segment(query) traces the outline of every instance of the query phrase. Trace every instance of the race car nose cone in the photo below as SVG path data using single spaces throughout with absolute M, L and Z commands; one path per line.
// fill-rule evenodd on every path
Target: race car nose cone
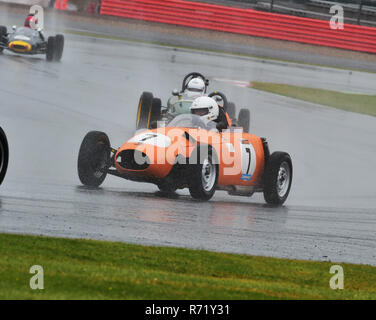
M 30 52 L 32 47 L 31 46 L 30 44 L 24 41 L 11 41 L 13 42 L 9 43 L 9 49 L 16 52 L 25 53 Z
M 144 170 L 148 168 L 150 163 L 150 159 L 146 156 L 146 154 L 137 150 L 129 149 L 131 150 L 127 150 L 121 151 L 118 155 L 117 160 L 121 167 L 125 169 L 136 170 Z

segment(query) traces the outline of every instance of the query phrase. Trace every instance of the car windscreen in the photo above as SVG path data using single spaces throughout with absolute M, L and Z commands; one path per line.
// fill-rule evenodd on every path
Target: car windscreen
M 192 104 L 193 101 L 191 100 L 180 100 L 176 102 L 175 102 L 170 109 L 169 112 L 174 115 L 183 114 L 189 114 L 190 112 L 190 108 Z
M 212 121 L 210 121 L 206 123 L 202 120 L 200 116 L 195 115 L 191 114 L 183 114 L 175 117 L 167 126 L 168 127 L 175 127 L 196 128 L 200 128 L 208 130 L 216 130 L 216 123 Z

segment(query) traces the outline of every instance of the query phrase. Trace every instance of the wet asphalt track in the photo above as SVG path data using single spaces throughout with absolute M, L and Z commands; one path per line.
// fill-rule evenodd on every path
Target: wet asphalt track
M 240 107 L 248 106 L 252 113 L 252 133 L 267 137 L 272 151 L 283 150 L 291 154 L 294 166 L 294 180 L 290 196 L 284 207 L 278 209 L 265 206 L 261 193 L 251 198 L 231 197 L 219 191 L 210 202 L 202 203 L 191 200 L 187 191 L 180 191 L 169 198 L 159 193 L 154 185 L 129 182 L 115 177 L 108 177 L 101 189 L 91 190 L 79 185 L 76 169 L 77 154 L 83 136 L 90 130 L 102 130 L 109 134 L 113 146 L 117 147 L 133 134 L 138 98 L 143 90 L 152 91 L 165 102 L 172 88 L 178 87 L 183 76 L 190 71 L 199 71 L 212 78 L 242 80 L 259 80 L 307 85 L 356 92 L 375 92 L 376 74 L 363 73 L 263 62 L 257 60 L 230 56 L 207 54 L 156 46 L 72 36 L 67 36 L 65 52 L 62 63 L 47 63 L 43 57 L 22 57 L 7 53 L 0 56 L 0 124 L 7 133 L 11 150 L 9 172 L 0 190 L 0 232 L 24 233 L 112 240 L 144 244 L 167 245 L 260 255 L 328 261 L 341 261 L 376 265 L 376 191 L 375 184 L 376 118 L 332 109 L 235 86 L 231 83 L 212 80 L 210 88 L 221 90 Z

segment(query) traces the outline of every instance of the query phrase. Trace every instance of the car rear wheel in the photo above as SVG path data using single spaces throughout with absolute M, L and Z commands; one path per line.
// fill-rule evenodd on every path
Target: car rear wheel
M 139 100 L 136 123 L 136 130 L 149 128 L 151 121 L 151 115 L 153 100 L 153 94 L 149 92 L 143 92 Z
M 0 129 L 0 184 L 2 183 L 5 177 L 8 165 L 9 157 L 9 149 L 7 139 L 5 134 L 1 127 Z
M 189 190 L 192 197 L 199 200 L 207 200 L 211 199 L 215 192 L 217 185 L 219 169 L 218 165 L 215 160 L 216 158 L 212 148 L 206 148 L 198 147 L 190 159 L 191 173 L 189 184 Z
M 51 37 L 48 38 L 47 42 L 46 57 L 47 61 L 51 61 L 55 60 L 56 52 L 56 38 L 51 36 Z
M 269 158 L 268 162 L 267 162 L 264 174 L 264 197 L 265 201 L 269 204 L 276 205 L 282 205 L 286 200 L 289 194 L 291 186 L 293 173 L 292 161 L 288 153 L 282 152 L 274 152 Z
M 150 123 L 148 128 L 151 128 L 151 123 L 159 121 L 161 117 L 161 100 L 158 98 L 153 98 L 151 110 L 151 116 Z
M 59 34 L 55 36 L 56 46 L 56 52 L 55 59 L 56 61 L 60 61 L 62 57 L 63 53 L 64 45 L 64 36 L 60 34 Z
M 244 109 L 244 108 L 239 111 L 238 120 L 238 126 L 242 127 L 244 132 L 248 133 L 249 132 L 250 124 L 250 112 L 248 109 Z
M 102 184 L 106 177 L 111 155 L 111 151 L 109 138 L 105 133 L 97 131 L 91 131 L 84 137 L 79 151 L 78 162 L 78 172 L 79 178 L 82 184 L 93 187 L 97 187 Z
M 232 102 L 228 102 L 227 107 L 227 109 L 225 110 L 228 114 L 231 120 L 234 121 L 236 118 L 236 107 L 234 103 Z

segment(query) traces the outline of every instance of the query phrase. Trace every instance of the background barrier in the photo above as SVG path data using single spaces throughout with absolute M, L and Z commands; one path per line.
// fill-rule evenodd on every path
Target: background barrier
M 55 3 L 54 8 L 57 10 L 63 10 L 63 11 L 67 9 L 68 1 L 69 0 L 56 0 Z
M 346 24 L 343 29 L 330 29 L 329 21 L 320 20 L 291 16 L 246 9 L 181 0 L 102 0 L 101 15 L 110 15 L 133 19 L 157 22 L 226 32 L 298 42 L 323 46 L 339 48 L 372 53 L 376 53 L 376 28 Z

